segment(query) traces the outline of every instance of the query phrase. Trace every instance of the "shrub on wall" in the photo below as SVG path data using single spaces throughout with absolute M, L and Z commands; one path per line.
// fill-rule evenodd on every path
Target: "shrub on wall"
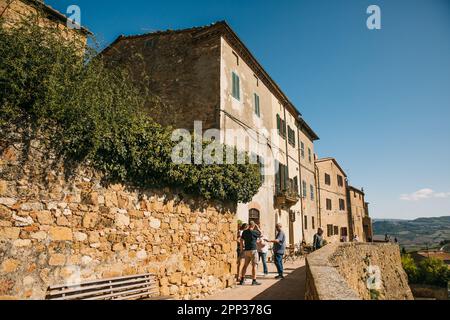
M 208 199 L 242 202 L 249 202 L 261 186 L 259 167 L 248 162 L 244 164 L 220 165 L 216 164 L 182 165 L 174 164 L 171 159 L 172 151 L 176 143 L 171 140 L 172 129 L 163 127 L 141 112 L 147 93 L 134 87 L 126 70 L 106 68 L 92 48 L 80 49 L 80 43 L 63 39 L 57 31 L 51 28 L 38 26 L 25 22 L 11 30 L 4 29 L 0 20 L 0 134 L 5 135 L 12 127 L 30 128 L 31 132 L 41 131 L 50 137 L 50 146 L 68 162 L 77 164 L 86 163 L 103 172 L 109 181 L 125 183 L 137 187 L 147 188 L 162 187 L 176 187 Z

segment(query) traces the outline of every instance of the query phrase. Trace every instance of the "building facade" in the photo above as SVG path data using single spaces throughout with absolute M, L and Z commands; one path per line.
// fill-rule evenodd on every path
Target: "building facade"
M 312 241 L 313 229 L 317 224 L 317 211 L 315 205 L 317 195 L 314 183 L 314 142 L 319 138 L 303 119 L 298 111 L 237 36 L 225 22 L 219 22 L 210 26 L 176 31 L 165 31 L 130 37 L 121 36 L 101 53 L 108 63 L 126 66 L 130 71 L 135 82 L 156 96 L 159 102 L 155 104 L 154 98 L 148 101 L 145 109 L 158 122 L 178 128 L 196 130 L 195 123 L 201 123 L 202 132 L 212 129 L 218 130 L 219 139 L 223 143 L 254 154 L 262 166 L 263 186 L 250 203 L 238 205 L 238 219 L 244 222 L 252 220 L 260 223 L 265 234 L 269 237 L 275 236 L 275 223 L 283 225 L 290 244 Z
M 202 133 L 209 138 L 213 135 L 216 141 L 250 152 L 256 158 L 262 169 L 263 185 L 250 203 L 238 204 L 237 217 L 243 222 L 255 221 L 260 224 L 267 237 L 275 236 L 275 224 L 282 223 L 290 245 L 304 243 L 311 244 L 318 227 L 323 227 L 327 241 L 350 240 L 349 208 L 347 197 L 347 177 L 336 161 L 330 158 L 317 160 L 314 144 L 319 138 L 302 117 L 300 113 L 272 79 L 226 22 L 219 22 L 209 26 L 180 30 L 161 31 L 135 36 L 120 36 L 101 53 L 106 63 L 112 66 L 119 65 L 128 69 L 135 84 L 150 94 L 145 105 L 145 111 L 161 124 Z
M 329 242 L 350 241 L 349 226 L 349 215 L 347 199 L 347 176 L 337 161 L 333 157 L 315 160 L 316 168 L 316 180 L 319 196 L 320 224 L 324 231 L 324 238 Z
M 350 240 L 357 236 L 360 241 L 366 241 L 366 238 L 364 230 L 364 218 L 366 215 L 366 207 L 365 196 L 364 191 L 356 188 L 352 186 L 349 186 L 347 196 L 348 194 L 349 212 Z

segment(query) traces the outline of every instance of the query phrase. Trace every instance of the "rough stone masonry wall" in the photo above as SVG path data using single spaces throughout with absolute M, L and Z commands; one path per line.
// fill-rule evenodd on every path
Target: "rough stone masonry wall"
M 379 268 L 381 277 L 380 287 L 376 291 L 379 300 L 410 300 L 414 298 L 408 285 L 407 276 L 402 267 L 399 247 L 395 245 L 383 244 L 378 245 L 361 243 L 346 243 L 344 244 L 330 244 L 307 257 L 307 278 L 306 299 L 315 300 L 372 300 L 373 296 L 367 286 L 369 266 Z
M 63 165 L 43 151 L 39 141 L 18 142 L 13 145 L 6 145 L 0 141 L 0 299 L 44 299 L 47 286 L 85 280 L 151 272 L 158 276 L 161 294 L 187 299 L 201 297 L 234 284 L 236 242 L 235 238 L 236 223 L 233 206 L 208 203 L 166 190 L 158 192 L 128 190 L 122 185 L 102 186 L 100 175 L 85 168 L 78 169 L 72 178 L 66 178 Z

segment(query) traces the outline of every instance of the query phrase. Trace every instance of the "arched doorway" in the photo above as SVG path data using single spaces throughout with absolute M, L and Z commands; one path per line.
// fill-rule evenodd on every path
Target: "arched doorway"
M 252 221 L 254 221 L 259 227 L 260 225 L 260 211 L 256 209 L 251 209 L 249 212 L 249 222 Z

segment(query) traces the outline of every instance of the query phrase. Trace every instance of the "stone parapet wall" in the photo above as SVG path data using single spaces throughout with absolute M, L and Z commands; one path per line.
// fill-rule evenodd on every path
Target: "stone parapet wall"
M 410 300 L 414 298 L 408 285 L 407 276 L 402 267 L 399 247 L 395 245 L 385 244 L 346 243 L 344 244 L 330 244 L 308 256 L 307 261 L 306 299 L 311 300 L 369 300 L 373 299 L 388 300 Z
M 207 202 L 168 190 L 130 190 L 122 185 L 103 185 L 101 175 L 86 168 L 77 168 L 74 175 L 68 178 L 63 164 L 54 157 L 43 151 L 39 141 L 9 145 L 0 143 L 0 299 L 44 299 L 48 286 L 131 274 L 154 273 L 159 280 L 160 294 L 186 299 L 203 297 L 217 290 L 234 285 L 234 276 L 236 260 L 236 229 L 235 206 Z

